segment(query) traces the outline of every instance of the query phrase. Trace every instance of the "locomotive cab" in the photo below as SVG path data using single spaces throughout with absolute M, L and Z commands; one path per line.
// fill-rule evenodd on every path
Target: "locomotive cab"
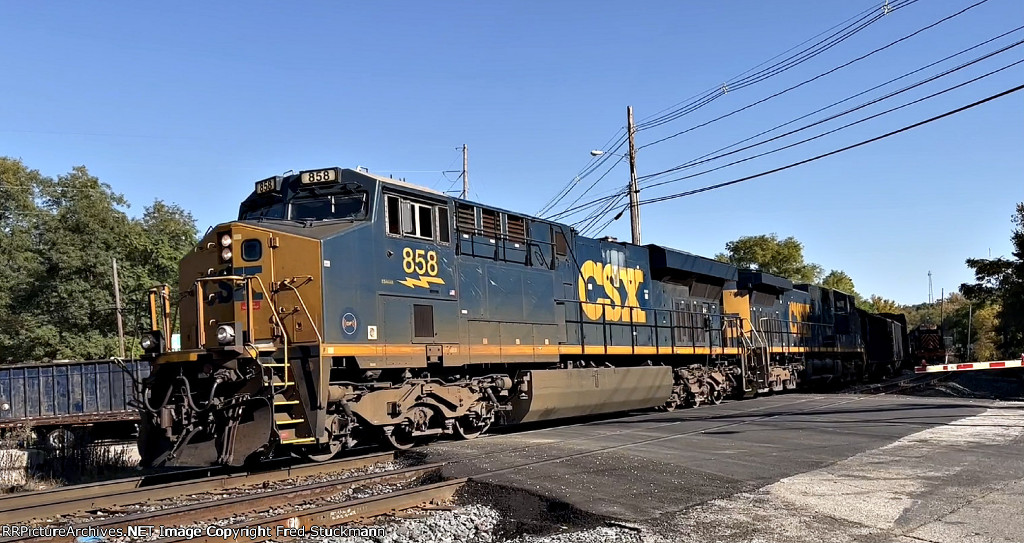
M 354 171 L 331 168 L 256 181 L 253 192 L 240 206 L 238 220 L 213 227 L 181 262 L 176 309 L 172 311 L 171 289 L 165 285 L 150 291 L 151 331 L 143 337 L 143 347 L 155 370 L 145 384 L 141 446 L 144 463 L 155 465 L 187 465 L 238 464 L 281 443 L 319 447 L 329 422 L 323 407 L 326 376 L 312 363 L 323 339 L 323 268 L 330 263 L 322 258 L 322 241 L 367 223 L 371 216 L 371 197 L 376 181 Z M 181 350 L 169 352 L 165 338 L 170 336 L 172 312 L 179 314 Z M 293 360 L 296 350 L 307 355 Z

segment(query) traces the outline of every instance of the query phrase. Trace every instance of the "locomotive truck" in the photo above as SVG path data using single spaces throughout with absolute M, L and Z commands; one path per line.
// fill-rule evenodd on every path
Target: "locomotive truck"
M 900 320 L 859 311 L 850 294 L 746 269 L 671 248 L 583 237 L 567 225 L 461 199 L 361 170 L 327 168 L 261 179 L 241 205 L 236 220 L 215 226 L 180 263 L 179 304 L 181 351 L 169 351 L 165 340 L 173 329 L 171 289 L 165 285 L 150 290 L 151 329 L 141 340 L 152 370 L 143 385 L 140 449 L 145 465 L 237 465 L 278 454 L 296 454 L 321 461 L 346 448 L 381 442 L 401 450 L 446 434 L 471 439 L 492 426 L 650 408 L 665 409 L 887 374 L 902 364 L 906 333 Z

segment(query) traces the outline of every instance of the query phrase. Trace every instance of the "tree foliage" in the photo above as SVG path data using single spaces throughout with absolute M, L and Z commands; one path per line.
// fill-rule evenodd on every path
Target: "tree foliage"
M 859 306 L 868 311 L 876 313 L 899 313 L 903 312 L 903 308 L 895 301 L 876 295 L 872 295 Z
M 117 258 L 126 326 L 130 333 L 135 300 L 141 300 L 146 289 L 157 283 L 177 284 L 177 261 L 196 243 L 196 225 L 191 215 L 177 206 L 156 201 L 136 219 L 127 215 L 128 201 L 81 166 L 53 180 L 27 168 L 20 160 L 0 158 L 0 326 L 0 362 L 70 358 L 85 359 L 111 356 L 117 354 L 116 321 L 112 275 L 112 259 Z
M 996 344 L 1001 356 L 1010 357 L 1018 357 L 1024 350 L 1024 203 L 1019 203 L 1011 220 L 1014 226 L 1011 236 L 1011 243 L 1013 247 L 1011 258 L 980 259 L 967 259 L 966 264 L 974 270 L 976 282 L 962 284 L 960 290 L 968 299 L 993 307 L 992 311 L 996 324 L 992 339 Z
M 821 285 L 832 289 L 855 295 L 856 292 L 853 280 L 849 275 L 842 271 L 832 269 L 822 280 Z
M 776 233 L 765 235 L 745 236 L 726 244 L 726 252 L 716 255 L 716 259 L 729 263 L 741 268 L 751 268 L 787 278 L 795 282 L 806 283 L 815 283 L 824 270 L 819 265 L 805 262 L 803 254 L 803 245 L 792 236 L 780 240 Z

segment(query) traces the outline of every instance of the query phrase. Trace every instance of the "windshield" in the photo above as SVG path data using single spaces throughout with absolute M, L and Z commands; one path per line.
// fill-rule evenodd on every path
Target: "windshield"
M 284 215 L 285 207 L 283 203 L 280 202 L 261 207 L 245 210 L 240 218 L 243 220 L 268 219 L 283 219 Z
M 365 217 L 365 194 L 339 196 L 337 195 L 303 199 L 292 200 L 290 218 L 294 220 L 305 220 L 360 219 Z

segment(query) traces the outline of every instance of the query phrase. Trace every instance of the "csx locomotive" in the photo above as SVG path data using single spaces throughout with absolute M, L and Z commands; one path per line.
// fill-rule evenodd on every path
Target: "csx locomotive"
M 141 341 L 153 368 L 143 387 L 140 448 L 145 465 L 234 465 L 290 452 L 320 461 L 359 444 L 382 443 L 401 449 L 448 434 L 473 439 L 491 426 L 657 407 L 667 409 L 818 383 L 844 381 L 892 371 L 902 361 L 906 340 L 903 322 L 857 310 L 849 294 L 729 265 L 672 248 L 583 237 L 566 225 L 460 199 L 360 170 L 329 168 L 261 180 L 240 206 L 238 219 L 212 228 L 180 265 L 180 351 L 166 348 L 173 312 L 169 287 L 150 290 L 152 330 Z

